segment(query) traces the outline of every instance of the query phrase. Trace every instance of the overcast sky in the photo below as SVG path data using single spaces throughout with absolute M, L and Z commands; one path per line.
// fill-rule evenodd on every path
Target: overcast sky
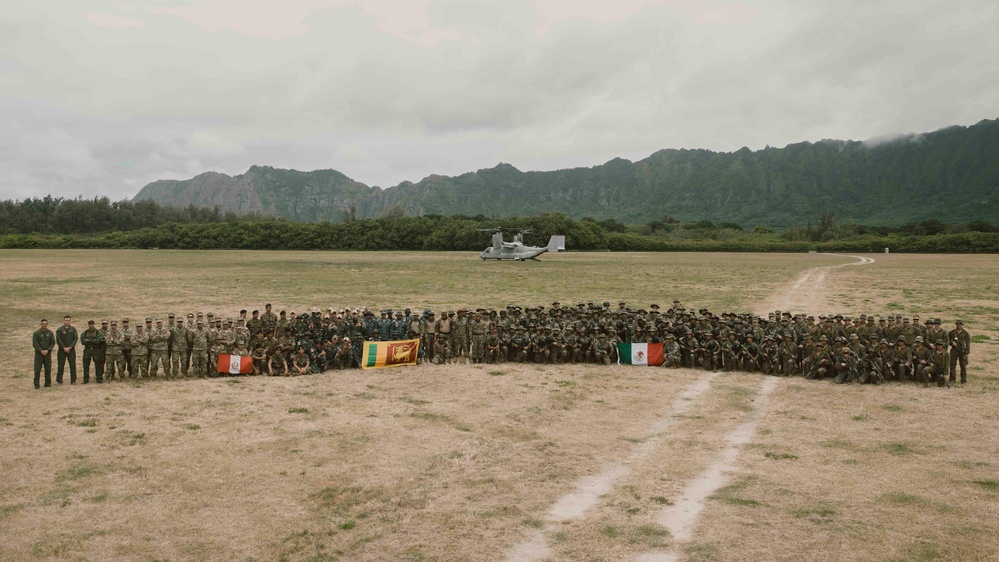
M 524 171 L 598 165 L 616 156 L 638 160 L 662 148 L 754 149 L 829 138 L 862 140 L 974 123 L 999 116 L 999 2 L 984 1 L 673 0 L 4 0 L 0 19 L 0 199 L 45 195 L 126 198 L 155 179 L 186 179 L 210 169 L 235 176 L 254 164 L 301 169 L 336 168 L 359 182 L 386 187 L 434 173 L 454 175 L 507 162 Z

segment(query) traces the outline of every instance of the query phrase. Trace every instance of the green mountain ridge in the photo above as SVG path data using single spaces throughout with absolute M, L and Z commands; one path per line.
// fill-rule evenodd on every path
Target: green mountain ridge
M 377 217 L 396 207 L 411 215 L 523 216 L 558 212 L 573 217 L 612 218 L 625 223 L 644 223 L 668 215 L 684 221 L 699 220 L 780 227 L 812 221 L 824 210 L 834 211 L 839 218 L 866 224 L 896 225 L 933 218 L 945 222 L 999 221 L 999 121 L 986 119 L 970 127 L 956 126 L 922 134 L 869 142 L 824 140 L 753 151 L 747 148 L 728 153 L 697 149 L 663 149 L 635 163 L 618 157 L 596 167 L 523 172 L 507 164 L 454 176 L 431 175 L 415 183 L 407 181 L 385 189 L 364 185 L 333 169 L 306 172 L 255 165 L 238 177 L 208 171 L 189 180 L 160 180 L 144 186 L 132 201 L 152 200 L 164 205 L 218 207 L 225 211 L 267 214 L 295 221 L 342 221 L 353 207 L 356 218 Z

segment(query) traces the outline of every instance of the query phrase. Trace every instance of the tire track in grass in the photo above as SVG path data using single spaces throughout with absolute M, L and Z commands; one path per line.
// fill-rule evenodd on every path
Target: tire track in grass
M 601 472 L 578 479 L 573 491 L 561 497 L 550 509 L 544 519 L 544 525 L 527 539 L 515 545 L 508 551 L 506 559 L 512 561 L 530 561 L 544 559 L 550 552 L 546 535 L 556 530 L 561 523 L 581 519 L 594 507 L 602 496 L 610 492 L 615 483 L 632 472 L 629 465 L 645 457 L 651 453 L 668 428 L 693 404 L 695 400 L 707 391 L 718 373 L 707 373 L 683 390 L 674 400 L 668 413 L 649 426 L 646 437 L 629 455 L 624 461 L 607 465 Z
M 775 377 L 765 377 L 759 393 L 755 401 L 756 407 L 751 418 L 739 425 L 725 437 L 726 445 L 714 462 L 710 465 L 696 478 L 686 484 L 677 502 L 660 510 L 656 518 L 656 522 L 670 531 L 677 546 L 687 543 L 691 538 L 700 513 L 709 497 L 728 482 L 732 473 L 736 470 L 736 462 L 742 446 L 748 443 L 754 434 L 760 413 L 767 403 L 769 395 L 779 383 L 779 379 Z M 671 562 L 679 559 L 679 555 L 674 546 L 674 550 L 653 551 L 638 556 L 635 562 Z

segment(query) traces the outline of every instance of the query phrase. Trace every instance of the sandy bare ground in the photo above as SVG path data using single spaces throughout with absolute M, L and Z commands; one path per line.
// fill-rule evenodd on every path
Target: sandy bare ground
M 759 305 L 760 295 L 781 295 L 811 269 L 859 261 L 847 256 L 568 254 L 522 269 L 489 267 L 457 255 L 425 263 L 410 253 L 0 252 L 0 356 L 0 471 L 0 560 L 498 560 L 522 557 L 550 560 L 633 560 L 645 555 L 672 555 L 679 560 L 992 560 L 999 551 L 999 521 L 996 341 L 999 336 L 999 261 L 993 256 L 880 256 L 864 267 L 828 268 L 811 312 L 896 312 L 965 319 L 972 334 L 991 338 L 974 344 L 970 385 L 953 389 L 843 386 L 792 379 L 765 379 L 757 375 L 623 367 L 510 365 L 441 367 L 337 373 L 293 379 L 242 379 L 69 386 L 34 392 L 26 375 L 26 339 L 38 315 L 77 309 L 83 318 L 212 308 L 228 313 L 246 303 L 271 301 L 295 309 L 313 302 L 405 305 L 538 303 L 598 299 L 661 302 L 673 297 L 719 310 L 770 310 L 797 306 Z M 732 454 L 692 522 L 681 527 L 660 519 L 697 495 L 691 485 Z M 818 274 L 798 287 L 815 286 Z

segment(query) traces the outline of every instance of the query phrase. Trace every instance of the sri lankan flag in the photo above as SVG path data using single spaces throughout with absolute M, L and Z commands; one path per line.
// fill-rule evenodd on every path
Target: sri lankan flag
M 366 369 L 373 368 L 415 365 L 417 361 L 419 346 L 419 339 L 397 341 L 363 341 L 361 368 Z

